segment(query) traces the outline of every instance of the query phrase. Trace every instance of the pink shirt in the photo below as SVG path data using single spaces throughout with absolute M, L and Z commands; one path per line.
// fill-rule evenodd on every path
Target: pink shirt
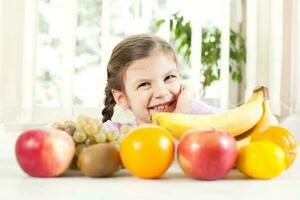
M 190 103 L 190 109 L 189 114 L 194 114 L 192 115 L 201 114 L 211 114 L 216 113 L 222 111 L 221 109 L 216 107 L 210 106 L 200 101 L 195 100 L 191 100 Z M 107 131 L 111 131 L 113 130 L 117 132 L 118 134 L 120 131 L 120 127 L 124 124 L 122 124 L 118 122 L 114 122 L 110 120 L 109 120 L 104 123 L 103 124 L 104 129 Z M 134 120 L 134 121 L 127 124 L 128 125 L 134 128 L 138 126 L 136 120 Z

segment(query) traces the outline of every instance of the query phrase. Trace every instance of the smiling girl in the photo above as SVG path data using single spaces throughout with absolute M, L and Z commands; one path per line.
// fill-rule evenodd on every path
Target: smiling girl
M 194 114 L 211 114 L 219 111 L 219 109 L 207 105 L 194 99 L 195 95 L 191 87 L 183 85 L 176 56 L 172 48 L 168 43 L 156 36 L 143 34 L 128 37 L 123 40 L 113 49 L 107 68 L 107 84 L 105 90 L 105 98 L 104 102 L 105 106 L 102 111 L 104 126 L 106 130 L 111 130 L 119 131 L 121 124 L 116 122 L 111 121 L 116 103 L 125 110 L 129 109 L 135 117 L 135 120 L 128 125 L 135 127 L 144 124 L 151 123 L 150 118 L 151 114 L 157 112 L 176 112 Z

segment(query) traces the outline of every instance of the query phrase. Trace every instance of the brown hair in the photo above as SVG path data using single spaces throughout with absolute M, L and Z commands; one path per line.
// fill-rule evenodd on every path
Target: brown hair
M 112 89 L 120 91 L 124 91 L 124 86 L 123 81 L 124 73 L 130 64 L 134 61 L 150 56 L 154 50 L 159 50 L 171 55 L 176 63 L 177 64 L 176 56 L 171 46 L 167 42 L 156 36 L 152 35 L 144 34 L 139 35 L 134 35 L 126 38 L 116 45 L 112 52 L 110 59 L 107 66 L 107 83 L 105 88 L 105 92 L 104 107 L 102 111 L 102 121 L 104 122 L 111 119 L 114 111 L 114 107 L 116 104 L 112 94 Z

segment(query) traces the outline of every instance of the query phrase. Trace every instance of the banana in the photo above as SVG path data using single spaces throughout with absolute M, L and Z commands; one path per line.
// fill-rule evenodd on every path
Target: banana
M 275 125 L 279 125 L 279 123 L 277 119 L 273 114 L 270 107 L 270 101 L 268 95 L 267 96 L 268 92 L 266 88 L 265 95 L 265 99 L 263 102 L 263 114 L 261 118 L 255 126 L 249 130 L 242 134 L 234 138 L 237 140 L 237 145 L 238 149 L 240 149 L 244 146 L 250 143 L 251 136 L 255 134 L 258 134 L 263 131 L 270 126 Z
M 157 124 L 159 123 L 158 120 L 159 119 L 166 116 L 172 115 L 174 113 L 166 112 L 159 112 L 151 114 L 150 119 L 152 123 L 153 124 Z
M 257 124 L 261 118 L 263 114 L 263 108 L 262 104 L 264 100 L 264 93 L 265 87 L 261 87 L 255 90 L 254 91 L 249 101 L 242 105 L 236 108 L 223 112 L 215 114 L 209 115 L 195 115 L 176 113 L 158 113 L 152 114 L 152 123 L 159 125 L 171 131 L 175 138 L 179 139 L 182 134 L 189 129 L 193 128 L 204 129 L 208 129 L 213 128 L 225 131 L 231 133 L 235 137 L 247 131 Z

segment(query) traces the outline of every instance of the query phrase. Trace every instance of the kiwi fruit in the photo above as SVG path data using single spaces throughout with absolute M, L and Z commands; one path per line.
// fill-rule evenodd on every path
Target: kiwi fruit
M 99 144 L 95 144 L 90 146 L 83 149 L 79 155 L 77 162 L 77 165 L 79 169 L 85 176 L 94 177 L 108 177 L 113 175 L 119 169 L 121 162 L 119 152 L 116 147 L 112 144 L 108 143 L 101 143 Z

